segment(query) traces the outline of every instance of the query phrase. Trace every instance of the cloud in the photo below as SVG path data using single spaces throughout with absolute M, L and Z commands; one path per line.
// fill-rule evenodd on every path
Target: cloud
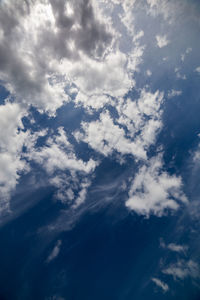
M 169 99 L 174 97 L 179 96 L 183 93 L 182 92 L 181 90 L 175 90 L 173 89 L 168 92 L 168 97 Z
M 164 0 L 147 0 L 148 5 L 146 9 L 148 14 L 149 14 L 154 17 L 162 16 L 165 22 L 166 22 L 171 25 L 173 25 L 176 23 L 182 23 L 187 17 L 187 19 L 191 19 L 198 24 L 199 24 L 199 6 L 198 2 L 194 1 L 193 2 L 185 0 L 178 0 L 174 1 Z M 184 14 L 184 19 L 183 17 Z
M 33 2 L 29 1 L 24 2 L 23 6 L 19 0 L 17 1 L 2 1 L 0 13 L 1 24 L 0 45 L 0 77 L 8 88 L 20 103 L 26 105 L 35 105 L 38 109 L 50 112 L 55 114 L 56 109 L 62 105 L 64 100 L 68 102 L 69 98 L 65 93 L 64 89 L 68 81 L 71 80 L 67 71 L 62 68 L 62 61 L 74 62 L 81 61 L 84 57 L 88 57 L 95 62 L 98 59 L 102 59 L 112 44 L 113 36 L 108 27 L 108 23 L 103 22 L 99 12 L 95 7 L 94 2 L 89 0 L 67 1 L 37 1 Z
M 181 252 L 185 253 L 185 251 L 186 251 L 188 247 L 186 246 L 179 245 L 172 243 L 170 243 L 167 247 L 168 249 L 175 252 L 179 252 L 179 253 Z
M 66 205 L 66 203 L 73 204 L 74 209 L 75 208 L 82 204 L 86 197 L 87 193 L 87 189 L 91 183 L 91 177 L 93 172 L 98 164 L 98 162 L 91 159 L 86 162 L 76 157 L 75 152 L 73 146 L 69 142 L 66 133 L 62 127 L 58 127 L 58 135 L 53 135 L 47 140 L 46 145 L 40 147 L 32 148 L 27 155 L 27 158 L 31 161 L 35 161 L 39 165 L 46 171 L 47 175 L 48 184 L 54 186 L 57 190 L 54 196 Z
M 58 255 L 59 254 L 62 243 L 62 241 L 60 240 L 58 240 L 52 251 L 49 255 L 47 259 L 47 263 L 48 263 L 55 259 Z
M 181 253 L 185 254 L 188 248 L 186 245 L 180 245 L 173 243 L 169 243 L 171 244 L 166 245 L 163 240 L 161 240 L 160 245 L 161 247 L 165 249 L 169 249 L 169 250 L 174 252 Z
M 135 84 L 133 73 L 138 70 L 138 66 L 142 61 L 144 46 L 136 45 L 131 45 L 131 49 L 125 53 L 120 50 L 119 43 L 121 38 L 119 33 L 98 3 L 92 0 L 60 1 L 45 0 L 41 1 L 27 1 L 21 6 L 19 0 L 14 2 L 10 0 L 1 2 L 0 18 L 2 27 L 0 35 L 0 78 L 9 91 L 15 96 L 16 100 L 26 106 L 33 105 L 39 110 L 54 115 L 56 111 L 64 102 L 72 100 L 70 94 L 66 93 L 73 85 L 76 89 L 75 96 L 76 103 L 85 107 L 97 109 L 110 102 L 111 97 L 123 97 Z M 142 37 L 142 31 L 135 35 L 134 39 Z M 87 69 L 87 77 L 85 71 Z
M 186 80 L 187 79 L 185 74 L 181 74 L 180 72 L 180 68 L 175 68 L 175 73 L 177 78 L 179 79 Z
M 184 62 L 187 55 L 191 52 L 192 52 L 192 48 L 190 47 L 188 47 L 182 55 L 181 53 L 181 61 Z
M 175 176 L 170 176 L 162 170 L 162 163 L 157 169 L 152 167 L 152 160 L 148 161 L 148 153 L 150 146 L 155 144 L 157 136 L 162 128 L 162 104 L 164 100 L 164 95 L 160 90 L 151 92 L 149 87 L 137 89 L 140 94 L 137 100 L 133 98 L 131 90 L 136 87 L 136 79 L 142 63 L 145 45 L 139 44 L 145 33 L 135 25 L 135 9 L 140 7 L 139 2 L 128 0 L 124 1 L 112 0 L 113 5 L 118 5 L 119 18 L 117 26 L 115 17 L 111 20 L 106 11 L 111 1 L 100 1 L 85 0 L 69 1 L 59 0 L 13 1 L 9 0 L 0 2 L 0 79 L 2 83 L 11 93 L 13 103 L 6 102 L 5 106 L 0 107 L 0 115 L 5 115 L 8 120 L 12 119 L 12 127 L 2 116 L 2 147 L 0 157 L 1 169 L 6 171 L 0 173 L 1 190 L 4 198 L 8 199 L 15 188 L 22 173 L 28 170 L 28 161 L 34 161 L 45 170 L 49 184 L 54 186 L 56 190 L 55 196 L 64 203 L 70 200 L 74 208 L 85 201 L 88 189 L 92 181 L 92 175 L 99 162 L 91 158 L 86 161 L 79 158 L 70 142 L 64 129 L 60 127 L 57 134 L 52 134 L 45 145 L 37 148 L 35 143 L 40 133 L 34 133 L 23 128 L 22 117 L 28 114 L 29 108 L 33 106 L 40 111 L 55 116 L 57 109 L 62 106 L 65 101 L 73 101 L 76 107 L 80 105 L 91 112 L 98 109 L 101 117 L 90 122 L 86 121 L 81 123 L 81 127 L 74 135 L 78 141 L 83 141 L 96 151 L 106 156 L 112 155 L 116 151 L 121 156 L 131 154 L 136 161 L 140 161 L 142 165 L 134 180 L 142 176 L 148 179 L 144 184 L 147 190 L 147 194 L 131 189 L 127 203 L 128 207 L 135 209 L 131 199 L 136 196 L 143 199 L 147 209 L 140 208 L 137 212 L 144 214 L 154 213 L 160 215 L 165 208 L 178 208 L 178 196 L 182 198 L 182 194 L 170 191 L 181 188 L 181 180 Z M 169 15 L 167 2 L 159 0 L 147 0 L 151 13 L 161 7 L 161 12 Z M 149 177 L 152 177 L 152 182 L 161 192 L 161 205 L 150 188 Z M 158 47 L 165 47 L 169 42 L 166 35 L 156 35 Z M 171 90 L 168 94 L 168 98 L 179 95 L 181 91 Z M 115 117 L 110 113 L 108 104 L 113 106 L 116 110 Z M 130 41 L 129 47 L 124 46 L 124 40 L 128 37 Z M 22 151 L 25 144 L 27 151 L 25 156 Z M 145 202 L 150 195 L 150 204 Z M 151 71 L 147 70 L 147 76 L 151 76 Z M 104 11 L 105 2 L 108 6 Z M 175 183 L 170 185 L 172 178 Z M 155 199 L 151 202 L 151 196 Z M 159 171 L 161 175 L 159 180 Z
M 159 279 L 157 278 L 152 278 L 152 280 L 156 285 L 162 289 L 164 293 L 168 291 L 169 290 L 169 286 L 165 283 Z
M 149 69 L 146 71 L 146 75 L 150 77 L 152 74 L 152 73 Z
M 179 280 L 184 280 L 185 278 L 190 277 L 194 279 L 199 278 L 199 267 L 197 263 L 192 260 L 187 261 L 183 260 L 180 260 L 176 262 L 178 263 L 170 264 L 170 266 L 169 267 L 165 268 L 162 272 L 167 275 L 171 275 L 172 276 L 174 280 L 181 279 Z
M 199 73 L 200 73 L 200 66 L 196 68 L 195 71 Z
M 116 106 L 119 116 L 120 117 L 113 120 L 108 111 L 102 112 L 98 121 L 84 122 L 81 124 L 83 132 L 79 131 L 75 132 L 74 135 L 78 141 L 83 141 L 89 144 L 90 147 L 106 156 L 111 155 L 114 150 L 115 150 L 121 154 L 132 154 L 137 159 L 146 159 L 146 151 L 150 145 L 155 142 L 156 136 L 162 126 L 162 123 L 160 119 L 161 113 L 160 106 L 163 99 L 163 93 L 157 91 L 153 94 L 142 89 L 140 98 L 136 100 L 131 100 L 129 97 L 127 100 L 123 100 Z M 126 126 L 127 133 L 126 133 L 122 126 Z
M 47 145 L 30 152 L 28 158 L 33 160 L 42 165 L 43 165 L 47 172 L 51 174 L 57 170 L 64 170 L 68 169 L 72 171 L 78 171 L 88 173 L 92 172 L 95 168 L 98 163 L 91 159 L 87 162 L 82 161 L 84 160 L 77 159 L 72 146 L 69 142 L 64 130 L 61 126 L 58 130 L 58 135 L 52 137 L 47 140 Z
M 79 176 L 75 173 L 72 174 L 67 176 L 65 173 L 61 173 L 50 177 L 49 180 L 49 184 L 54 186 L 57 190 L 54 195 L 56 199 L 60 201 L 64 204 L 68 204 L 73 208 L 75 209 L 85 202 L 87 196 L 87 192 L 89 187 L 92 183 L 91 178 L 86 177 L 86 175 L 83 177 Z
M 75 132 L 75 136 L 77 140 L 81 140 L 89 144 L 92 148 L 106 156 L 110 155 L 114 150 L 115 150 L 122 154 L 131 154 L 137 157 L 145 158 L 145 153 L 143 149 L 139 146 L 138 146 L 133 142 L 125 137 L 125 131 L 117 125 L 115 125 L 110 115 L 107 111 L 105 113 L 101 113 L 99 120 L 88 123 L 84 122 L 82 123 L 82 127 L 85 133 Z
M 9 201 L 11 193 L 13 192 L 17 184 L 20 177 L 20 173 L 24 172 L 27 168 L 26 163 L 22 156 L 22 148 L 26 141 L 28 137 L 29 133 L 23 130 L 23 125 L 21 119 L 24 115 L 24 111 L 21 110 L 18 104 L 6 102 L 5 105 L 0 105 L 0 138 L 1 142 L 0 149 L 0 201 L 0 211 L 3 211 L 9 208 Z
M 170 41 L 168 40 L 166 35 L 162 36 L 158 35 L 156 35 L 157 46 L 160 48 L 162 48 L 168 45 Z
M 84 58 L 82 65 L 78 63 L 72 63 L 65 65 L 71 75 L 71 77 L 75 77 L 74 83 L 77 87 L 78 91 L 78 94 L 76 98 L 76 103 L 82 103 L 86 107 L 99 108 L 103 106 L 106 102 L 110 103 L 110 97 L 123 97 L 135 84 L 132 78 L 132 74 L 127 68 L 128 61 L 128 57 L 124 54 L 118 51 L 114 52 L 116 53 L 111 53 L 106 57 L 104 61 L 94 61 L 88 58 Z M 87 80 L 85 74 L 85 70 L 87 70 Z
M 126 202 L 126 206 L 137 213 L 148 217 L 151 214 L 161 216 L 165 214 L 166 210 L 176 210 L 179 206 L 179 202 L 187 203 L 187 199 L 182 190 L 182 183 L 181 178 L 174 175 L 170 175 L 165 171 L 163 169 L 161 157 L 157 156 L 152 158 L 144 165 L 140 168 L 133 181 L 131 187 L 129 191 L 129 198 Z
M 83 0 L 73 1 L 52 1 L 48 0 L 38 1 L 13 1 L 9 0 L 0 2 L 0 80 L 10 93 L 13 103 L 8 103 L 0 108 L 0 113 L 5 114 L 9 120 L 9 116 L 15 108 L 16 115 L 12 114 L 12 129 L 10 124 L 2 125 L 2 137 L 3 149 L 0 154 L 1 168 L 5 172 L 0 175 L 2 199 L 7 199 L 3 205 L 7 205 L 11 195 L 24 171 L 28 171 L 30 161 L 33 160 L 43 167 L 49 175 L 49 179 L 58 190 L 57 195 L 59 199 L 77 199 L 77 203 L 83 202 L 90 183 L 89 178 L 84 182 L 73 173 L 85 173 L 88 177 L 93 172 L 97 164 L 92 158 L 86 162 L 76 157 L 75 150 L 69 145 L 63 131 L 59 128 L 59 134 L 50 138 L 45 146 L 36 149 L 35 144 L 39 133 L 23 129 L 22 118 L 29 113 L 29 109 L 32 105 L 39 111 L 55 116 L 57 109 L 62 106 L 65 101 L 75 101 L 75 105 L 81 105 L 85 108 L 99 109 L 109 103 L 113 105 L 127 93 L 135 84 L 133 77 L 134 72 L 138 71 L 138 66 L 142 61 L 144 47 L 138 44 L 127 53 L 121 51 L 116 39 L 120 39 L 118 32 L 113 29 L 113 25 L 109 18 L 104 14 L 96 1 Z M 76 179 L 80 181 L 79 187 L 70 189 L 67 184 L 62 188 L 52 181 L 56 172 L 64 172 L 68 170 L 74 180 L 69 179 L 65 182 L 71 182 Z M 140 147 L 136 146 L 124 136 L 123 140 L 116 147 L 126 153 L 138 153 L 137 156 L 144 156 L 144 150 Z M 113 124 L 113 128 L 119 137 L 123 136 L 124 131 L 120 126 Z M 114 148 L 114 141 L 110 140 L 110 154 Z M 25 144 L 28 154 L 21 153 Z M 64 178 L 63 174 L 59 177 L 61 183 Z M 75 190 L 80 194 L 75 196 Z M 102 116 L 103 120 L 107 116 Z

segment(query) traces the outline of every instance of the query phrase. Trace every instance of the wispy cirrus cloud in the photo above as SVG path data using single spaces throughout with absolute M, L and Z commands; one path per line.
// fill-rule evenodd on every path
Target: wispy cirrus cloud
M 164 293 L 168 291 L 169 289 L 169 288 L 168 284 L 164 283 L 164 282 L 157 278 L 152 278 L 152 280 L 156 285 L 162 289 Z

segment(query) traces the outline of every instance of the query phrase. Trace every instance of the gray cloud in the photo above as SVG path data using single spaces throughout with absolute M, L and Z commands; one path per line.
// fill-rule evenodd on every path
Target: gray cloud
M 99 59 L 103 57 L 106 50 L 111 44 L 113 38 L 105 23 L 97 15 L 94 10 L 94 6 L 92 2 L 88 0 L 70 1 L 29 1 L 20 2 L 22 1 L 14 1 L 1 2 L 0 17 L 0 79 L 4 82 L 7 87 L 23 105 L 31 104 L 41 109 L 48 111 L 54 111 L 61 105 L 63 101 L 68 99 L 64 92 L 64 83 L 59 79 L 54 80 L 53 75 L 60 73 L 58 69 L 61 61 L 64 59 L 73 60 L 80 60 L 80 53 L 94 59 Z
M 62 1 L 55 0 L 57 1 L 50 0 L 53 11 L 58 29 L 57 37 L 59 38 L 59 45 L 62 45 L 63 37 L 69 39 L 73 39 L 75 45 L 75 49 L 81 50 L 87 55 L 95 57 L 101 57 L 103 54 L 107 46 L 109 46 L 112 40 L 112 35 L 107 29 L 105 24 L 100 22 L 95 15 L 91 0 L 87 0 L 69 1 L 66 6 L 66 1 L 62 0 Z

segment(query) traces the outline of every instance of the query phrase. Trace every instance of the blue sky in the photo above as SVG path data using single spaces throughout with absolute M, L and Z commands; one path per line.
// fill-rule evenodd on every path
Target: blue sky
M 200 242 L 199 235 L 200 123 L 199 119 L 200 99 L 199 81 L 200 77 L 200 6 L 198 1 L 138 0 L 85 0 L 71 1 L 57 0 L 15 1 L 5 0 L 0 3 L 0 203 L 0 236 L 1 240 L 0 261 L 2 268 L 0 272 L 0 299 L 46 299 L 50 300 L 75 299 L 128 299 L 175 299 L 198 300 L 200 296 Z

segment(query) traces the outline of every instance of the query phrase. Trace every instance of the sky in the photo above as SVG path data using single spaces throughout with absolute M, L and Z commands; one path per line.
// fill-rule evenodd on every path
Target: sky
M 0 300 L 15 299 L 73 300 L 92 299 L 126 300 L 167 299 L 200 300 L 200 201 L 200 122 L 199 118 L 200 100 L 200 4 L 198 0 L 17 0 L 0 0 L 0 238 L 1 242 L 0 257 Z

